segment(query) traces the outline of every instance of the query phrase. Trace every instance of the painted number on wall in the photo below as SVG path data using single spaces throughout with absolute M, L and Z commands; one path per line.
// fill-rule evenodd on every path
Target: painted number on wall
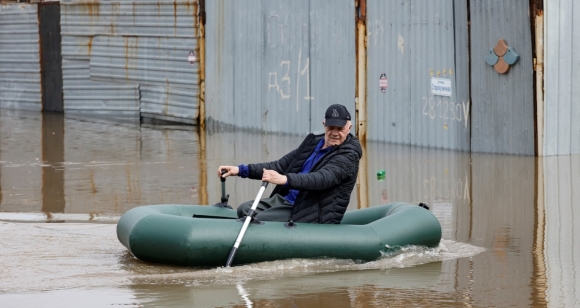
M 292 97 L 292 92 L 295 91 L 296 108 L 298 111 L 301 98 L 308 101 L 315 99 L 310 94 L 310 84 L 309 57 L 307 57 L 305 61 L 302 58 L 302 48 L 300 48 L 296 66 L 296 73 L 293 79 L 291 73 L 292 64 L 290 60 L 282 60 L 277 70 L 269 72 L 268 77 L 268 91 L 273 91 L 277 92 L 282 100 L 290 100 Z M 301 85 L 301 79 L 306 78 L 305 86 L 305 96 L 301 97 L 300 91 Z
M 469 116 L 470 102 L 463 102 L 459 103 L 451 102 L 444 100 L 437 100 L 434 98 L 430 98 L 424 97 L 422 98 L 423 102 L 422 114 L 434 120 L 437 118 L 441 119 L 461 122 L 463 121 L 466 128 L 467 126 Z

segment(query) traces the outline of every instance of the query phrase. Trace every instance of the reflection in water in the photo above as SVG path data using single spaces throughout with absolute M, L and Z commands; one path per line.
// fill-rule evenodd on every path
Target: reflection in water
M 63 213 L 65 209 L 64 174 L 64 168 L 62 164 L 64 161 L 64 115 L 57 113 L 43 113 L 42 118 L 42 205 L 41 211 L 47 214 L 49 220 L 51 213 Z
M 3 192 L 2 187 L 2 168 L 3 164 L 2 157 L 2 147 L 3 147 L 2 143 L 3 137 L 2 139 L 3 130 L 0 121 L 0 212 L 2 209 Z M 1 110 L 0 112 L 0 118 L 1 116 Z
M 574 205 L 580 198 L 580 158 L 576 156 L 542 158 L 538 161 L 528 157 L 477 154 L 377 143 L 368 143 L 368 206 L 397 201 L 428 203 L 442 225 L 443 245 L 436 251 L 420 250 L 365 264 L 333 260 L 291 260 L 236 267 L 230 272 L 220 269 L 196 269 L 145 263 L 135 259 L 117 240 L 114 225 L 100 222 L 115 222 L 121 214 L 136 206 L 157 203 L 212 204 L 220 201 L 221 185 L 215 171 L 219 165 L 271 161 L 292 150 L 304 137 L 241 132 L 209 132 L 200 136 L 195 128 L 130 125 L 65 117 L 59 121 L 33 113 L 11 113 L 3 111 L 0 115 L 0 212 L 0 283 L 0 302 L 6 302 L 4 295 L 26 292 L 40 294 L 41 290 L 58 293 L 55 289 L 71 290 L 60 294 L 71 299 L 89 289 L 106 297 L 111 287 L 124 295 L 122 300 L 109 299 L 111 304 L 137 303 L 141 305 L 246 307 L 245 295 L 253 306 L 360 306 L 364 307 L 405 306 L 542 306 L 569 307 L 580 306 L 579 248 L 577 224 L 579 212 Z M 256 197 L 260 181 L 242 180 L 234 177 L 227 180 L 227 192 L 233 206 Z M 42 211 L 51 212 L 56 220 L 93 221 L 99 224 L 17 224 L 4 221 L 42 221 Z M 350 211 L 359 207 L 357 192 L 352 195 Z M 24 303 L 29 294 L 7 302 Z M 385 170 L 385 179 L 376 179 L 377 170 Z
M 247 291 L 246 291 L 241 283 L 239 283 L 235 285 L 241 297 L 244 301 L 247 308 L 252 308 L 253 306 L 253 304 L 251 300 L 249 299 Z
M 580 222 L 580 210 L 577 205 L 580 198 L 580 155 L 571 156 L 549 157 L 543 158 L 544 172 L 546 225 L 545 232 L 545 245 L 544 249 L 547 281 L 547 299 L 551 306 L 556 307 L 580 307 L 580 228 L 578 222 Z

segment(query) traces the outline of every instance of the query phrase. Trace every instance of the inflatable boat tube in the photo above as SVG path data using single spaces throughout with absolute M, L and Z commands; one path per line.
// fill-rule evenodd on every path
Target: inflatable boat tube
M 293 228 L 282 222 L 266 222 L 250 224 L 236 253 L 233 264 L 241 264 L 295 258 L 329 258 L 350 259 L 360 262 L 377 260 L 384 254 L 408 245 L 436 247 L 441 239 L 441 227 L 437 219 L 429 210 L 413 204 L 401 203 L 393 203 L 346 212 L 341 224 L 325 224 L 295 223 Z M 212 267 L 225 265 L 231 249 L 241 229 L 243 222 L 238 220 L 235 210 L 210 206 L 165 204 L 144 206 L 134 208 L 126 212 L 120 219 L 117 226 L 117 235 L 119 240 L 134 256 L 143 261 L 190 266 Z

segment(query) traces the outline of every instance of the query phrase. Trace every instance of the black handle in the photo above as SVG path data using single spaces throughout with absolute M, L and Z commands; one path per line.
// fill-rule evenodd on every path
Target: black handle
M 225 182 L 226 178 L 223 177 L 224 174 L 228 172 L 227 171 L 226 169 L 222 169 L 221 172 L 221 176 L 220 178 L 221 182 Z

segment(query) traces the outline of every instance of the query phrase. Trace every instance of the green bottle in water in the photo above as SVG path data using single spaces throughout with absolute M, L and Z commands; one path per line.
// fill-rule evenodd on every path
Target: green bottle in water
M 378 180 L 382 180 L 385 179 L 385 174 L 386 174 L 385 170 L 379 170 L 377 173 L 377 178 Z

